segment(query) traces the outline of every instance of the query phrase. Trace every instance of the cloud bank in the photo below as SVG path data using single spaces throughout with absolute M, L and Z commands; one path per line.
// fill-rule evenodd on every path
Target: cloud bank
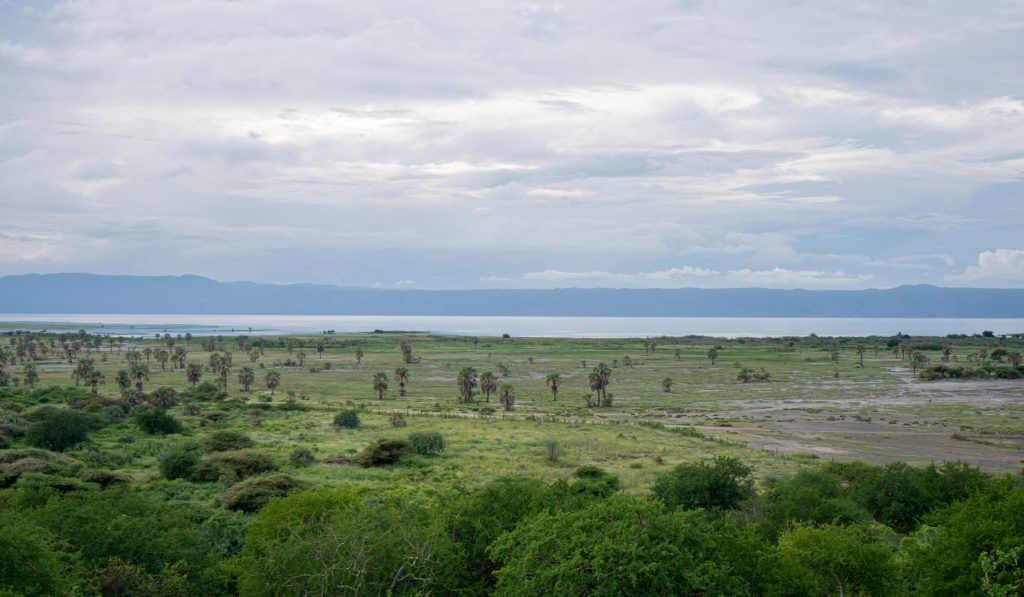
M 432 288 L 590 285 L 851 288 L 917 283 L 1024 286 L 1020 264 L 1024 157 L 1024 6 L 1017 2 L 904 4 L 823 2 L 725 3 L 642 0 L 620 5 L 441 2 L 213 1 L 179 2 L 92 0 L 28 3 L 0 0 L 0 273 L 91 271 L 103 273 L 194 273 L 222 279 Z

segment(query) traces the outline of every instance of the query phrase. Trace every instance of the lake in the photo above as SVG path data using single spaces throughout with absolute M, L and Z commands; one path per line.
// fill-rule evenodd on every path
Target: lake
M 700 335 L 729 338 L 738 337 L 803 336 L 813 333 L 822 336 L 889 336 L 900 332 L 913 336 L 943 336 L 949 334 L 972 334 L 990 330 L 1000 334 L 1024 333 L 1024 319 L 874 318 L 767 318 L 715 317 L 525 317 L 503 316 L 343 316 L 88 314 L 0 314 L 0 330 L 25 329 L 73 332 L 83 328 L 99 333 L 140 336 L 160 333 L 206 335 L 273 335 L 295 333 L 318 333 L 331 329 L 338 333 L 385 331 L 418 331 L 460 335 L 496 336 L 505 333 L 519 337 L 600 337 L 604 338 Z

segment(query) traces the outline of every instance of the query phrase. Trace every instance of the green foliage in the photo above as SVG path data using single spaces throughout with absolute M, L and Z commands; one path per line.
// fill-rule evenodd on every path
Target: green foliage
M 333 426 L 338 429 L 354 429 L 359 427 L 361 423 L 358 413 L 353 410 L 345 410 L 336 415 L 333 420 Z
M 794 563 L 804 570 L 814 581 L 816 595 L 839 594 L 891 595 L 896 591 L 899 579 L 891 535 L 887 529 L 858 524 L 847 526 L 831 525 L 815 526 L 799 526 L 783 534 L 779 540 L 779 551 L 783 558 Z
M 557 464 L 559 461 L 562 453 L 560 444 L 554 440 L 546 440 L 544 443 L 544 456 L 546 461 L 550 464 Z
M 89 430 L 86 417 L 81 413 L 64 409 L 60 409 L 29 425 L 25 440 L 28 445 L 39 448 L 56 451 L 64 451 L 86 441 Z
M 408 439 L 411 451 L 414 453 L 422 455 L 435 455 L 440 454 L 446 451 L 447 445 L 442 434 L 438 432 L 414 432 L 409 435 Z
M 254 447 L 255 443 L 249 436 L 241 432 L 225 430 L 220 430 L 214 432 L 206 438 L 205 445 L 207 451 L 216 452 L 245 449 Z
M 136 424 L 143 432 L 150 434 L 159 434 L 163 435 L 179 433 L 184 429 L 181 422 L 169 413 L 160 408 L 152 407 L 141 407 L 135 411 L 134 419 Z
M 921 594 L 980 594 L 985 580 L 987 560 L 999 559 L 999 552 L 1006 554 L 1016 549 L 1024 549 L 1024 488 L 1004 479 L 986 490 L 926 517 L 926 525 L 902 541 L 901 550 L 911 588 Z M 1012 584 L 1015 570 L 998 566 L 989 570 L 989 582 L 999 584 Z
M 278 466 L 270 454 L 254 450 L 232 450 L 211 455 L 206 460 L 219 466 L 224 470 L 238 478 L 244 478 L 259 474 L 277 470 Z
M 861 523 L 870 521 L 870 514 L 860 506 L 848 493 L 839 477 L 821 469 L 802 470 L 789 478 L 772 480 L 761 498 L 757 509 L 763 519 L 762 526 L 768 536 L 774 539 L 785 530 L 799 523 L 822 524 L 832 523 L 839 524 Z
M 410 444 L 407 440 L 395 439 L 381 438 L 363 449 L 356 457 L 355 461 L 363 467 L 377 467 L 388 466 L 397 463 L 410 449 Z
M 671 471 L 658 477 L 653 488 L 653 492 L 667 507 L 691 509 L 696 508 L 731 509 L 738 507 L 740 503 L 752 497 L 754 492 L 751 468 L 737 459 L 729 457 L 717 457 L 710 462 L 701 462 L 693 464 L 681 464 Z
M 140 566 L 127 562 L 113 556 L 99 572 L 98 584 L 100 592 L 104 597 L 130 597 L 138 595 L 156 595 L 172 597 L 184 597 L 190 594 L 187 579 L 172 567 L 165 568 L 156 573 L 148 572 Z
M 922 472 L 904 463 L 891 463 L 873 472 L 856 485 L 854 492 L 858 502 L 868 509 L 878 521 L 888 525 L 899 532 L 906 532 L 912 529 L 924 514 L 928 512 L 935 504 L 935 499 L 929 493 L 922 480 Z
M 365 497 L 351 489 L 335 489 L 302 493 L 271 503 L 260 512 L 249 530 L 239 561 L 239 592 L 244 595 L 369 594 L 451 594 L 458 588 L 456 551 L 443 530 L 442 522 L 431 509 L 411 499 L 390 495 Z
M 305 447 L 298 447 L 293 450 L 289 456 L 289 463 L 294 466 L 305 467 L 310 465 L 316 462 L 316 457 L 310 449 Z
M 194 469 L 200 462 L 200 454 L 198 449 L 192 445 L 183 445 L 175 447 L 159 458 L 159 466 L 162 476 L 167 479 L 187 479 L 191 477 Z
M 0 486 L 14 484 L 22 474 L 35 473 L 68 477 L 75 477 L 79 475 L 84 467 L 81 462 L 67 456 L 46 450 L 33 448 L 0 451 Z
M 284 473 L 275 472 L 248 478 L 230 487 L 223 492 L 220 498 L 225 507 L 231 510 L 238 510 L 246 512 L 256 512 L 275 498 L 283 497 L 302 488 L 303 483 Z
M 91 469 L 84 472 L 81 478 L 84 482 L 97 484 L 105 488 L 120 485 L 126 485 L 132 483 L 132 477 L 128 474 L 124 472 L 101 469 Z
M 664 511 L 659 504 L 623 495 L 597 501 L 580 511 L 543 512 L 524 522 L 495 542 L 490 551 L 498 565 L 496 595 L 543 594 L 574 595 L 675 594 L 738 594 L 744 592 L 746 581 L 731 573 L 716 551 L 713 540 L 713 527 L 702 513 Z
M 585 465 L 576 469 L 573 473 L 575 479 L 570 486 L 571 490 L 576 493 L 591 495 L 597 497 L 608 497 L 621 489 L 621 483 L 619 478 L 596 466 L 590 465 Z
M 45 530 L 22 519 L 16 515 L 0 510 L 0 590 L 0 594 L 32 596 L 45 596 L 59 594 L 62 588 L 62 566 L 58 554 L 51 546 L 51 540 Z

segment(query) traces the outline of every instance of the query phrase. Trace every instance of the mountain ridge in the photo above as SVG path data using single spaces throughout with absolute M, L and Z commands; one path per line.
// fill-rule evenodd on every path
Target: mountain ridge
M 0 313 L 192 314 L 347 315 L 636 316 L 723 317 L 938 317 L 961 318 L 1024 318 L 1024 289 L 938 287 L 925 284 L 882 289 L 848 290 L 823 290 L 748 288 L 690 288 L 668 289 L 590 288 L 437 290 L 364 288 L 317 284 L 280 284 L 239 281 L 222 282 L 191 274 L 176 276 L 143 276 L 67 273 L 59 274 L 21 274 L 0 277 Z

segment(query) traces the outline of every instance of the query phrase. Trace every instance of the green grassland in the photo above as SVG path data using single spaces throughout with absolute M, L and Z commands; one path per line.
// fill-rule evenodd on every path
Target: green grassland
M 376 484 L 471 487 L 502 476 L 526 476 L 549 481 L 568 477 L 578 465 L 595 464 L 619 476 L 627 492 L 646 493 L 655 476 L 675 464 L 720 456 L 736 456 L 753 466 L 759 479 L 792 471 L 820 459 L 918 463 L 962 460 L 993 470 L 1019 470 L 1024 437 L 1024 385 L 1018 380 L 923 382 L 912 378 L 909 360 L 886 346 L 887 339 L 722 340 L 705 338 L 659 339 L 653 351 L 643 345 L 653 340 L 473 338 L 419 334 L 378 333 L 213 340 L 216 351 L 233 353 L 226 397 L 213 402 L 180 400 L 169 410 L 186 424 L 182 434 L 145 436 L 129 418 L 93 432 L 85 448 L 94 460 L 115 459 L 139 481 L 158 479 L 157 458 L 176 444 L 199 441 L 215 430 L 241 430 L 284 464 L 294 448 L 310 448 L 319 463 L 288 472 L 319 485 Z M 442 456 L 412 456 L 389 468 L 361 468 L 349 460 L 377 438 L 402 438 L 415 431 L 439 431 L 449 446 Z M 463 367 L 492 372 L 515 389 L 516 402 L 512 411 L 478 393 L 471 404 L 459 402 L 456 378 Z M 101 395 L 117 396 L 116 376 L 129 352 L 165 348 L 162 339 L 128 340 L 124 345 L 79 352 L 78 358 L 92 358 L 107 380 L 98 388 Z M 964 362 L 982 348 L 1020 343 L 1019 339 L 968 338 L 955 340 L 910 339 L 905 344 L 951 343 L 953 360 Z M 74 362 L 52 355 L 35 363 L 40 376 L 36 386 L 73 385 Z M 610 406 L 587 407 L 587 375 L 599 362 L 611 365 Z M 167 386 L 183 394 L 190 386 L 183 369 L 161 368 L 151 357 L 144 392 Z M 186 362 L 207 364 L 210 354 L 201 337 L 175 343 L 188 349 Z M 332 419 L 343 409 L 357 409 L 363 424 L 358 429 L 334 429 Z M 769 381 L 742 383 L 736 378 L 743 368 L 767 371 Z M 238 370 L 253 366 L 257 383 L 246 393 L 236 380 Z M 371 379 L 381 371 L 391 380 L 383 400 L 378 400 Z M 410 370 L 406 396 L 400 397 L 394 371 L 399 366 Z M 262 385 L 267 370 L 281 373 L 281 384 L 273 394 Z M 550 372 L 562 376 L 557 400 L 544 382 Z M 412 347 L 412 363 L 403 363 L 402 342 Z M 400 413 L 407 425 L 395 428 L 388 418 Z M 933 363 L 941 359 L 941 350 L 922 350 Z M 662 391 L 662 379 L 672 378 L 671 392 Z M 719 357 L 713 365 L 707 356 L 715 346 Z M 214 382 L 216 375 L 207 369 L 201 380 Z M 557 443 L 557 458 L 548 457 L 551 442 Z M 865 348 L 861 368 L 857 343 Z M 365 354 L 357 364 L 356 350 Z

